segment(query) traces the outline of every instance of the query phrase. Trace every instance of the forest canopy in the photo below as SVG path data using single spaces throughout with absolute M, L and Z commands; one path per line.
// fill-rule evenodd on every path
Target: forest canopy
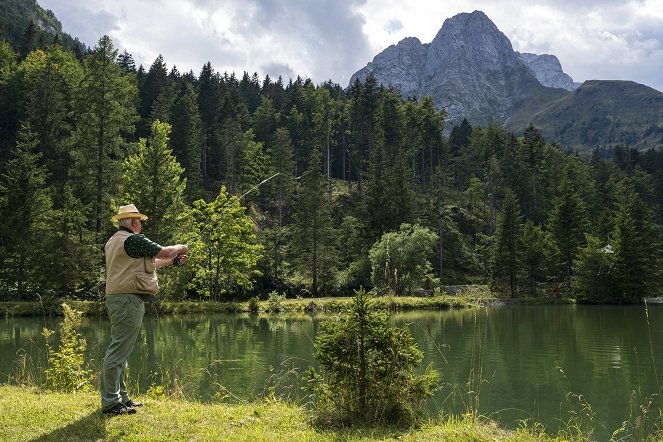
M 187 240 L 196 254 L 185 268 L 164 270 L 161 297 L 173 299 L 239 299 L 275 291 L 294 296 L 346 295 L 361 287 L 406 294 L 453 284 L 488 284 L 504 297 L 573 296 L 585 302 L 637 302 L 660 293 L 663 220 L 663 151 L 639 151 L 611 145 L 584 156 L 546 141 L 532 124 L 516 135 L 497 124 L 473 127 L 467 120 L 451 123 L 429 98 L 405 99 L 370 76 L 345 90 L 330 81 L 315 86 L 309 79 L 260 78 L 258 74 L 218 72 L 207 62 L 198 73 L 180 73 L 160 56 L 147 68 L 136 66 L 130 53 L 119 53 L 110 38 L 104 37 L 84 55 L 43 39 L 0 41 L 0 212 L 7 226 L 0 233 L 3 253 L 0 257 L 0 300 L 32 299 L 38 294 L 90 298 L 103 293 L 104 270 L 103 245 L 115 229 L 109 219 L 120 204 L 133 203 L 150 216 L 143 233 L 159 242 Z

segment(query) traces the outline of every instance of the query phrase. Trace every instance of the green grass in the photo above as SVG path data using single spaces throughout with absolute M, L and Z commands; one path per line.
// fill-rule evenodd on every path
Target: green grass
M 99 396 L 95 394 L 69 394 L 49 392 L 34 388 L 0 385 L 0 441 L 114 441 L 118 440 L 137 441 L 289 441 L 439 441 L 526 441 L 555 440 L 546 435 L 530 430 L 509 431 L 500 428 L 492 421 L 462 417 L 446 417 L 431 421 L 416 429 L 380 428 L 324 429 L 314 427 L 309 413 L 302 407 L 271 399 L 241 405 L 215 404 L 204 404 L 182 400 L 139 398 L 145 404 L 135 415 L 112 417 L 103 416 L 99 410 Z

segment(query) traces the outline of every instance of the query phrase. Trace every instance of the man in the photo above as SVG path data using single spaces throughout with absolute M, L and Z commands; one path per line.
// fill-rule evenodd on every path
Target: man
M 172 264 L 179 265 L 186 261 L 187 246 L 180 244 L 164 247 L 151 241 L 141 234 L 142 224 L 148 217 L 140 213 L 134 204 L 119 207 L 118 213 L 111 218 L 119 227 L 118 231 L 109 239 L 105 246 L 106 266 L 106 307 L 111 323 L 111 342 L 104 357 L 101 380 L 101 405 L 103 414 L 119 415 L 136 413 L 135 407 L 143 405 L 131 400 L 127 394 L 125 379 L 128 358 L 138 336 L 145 311 L 143 296 L 156 294 L 158 290 L 156 269 Z

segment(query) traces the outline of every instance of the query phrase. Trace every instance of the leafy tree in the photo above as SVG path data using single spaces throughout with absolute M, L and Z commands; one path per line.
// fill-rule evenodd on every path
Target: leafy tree
M 387 314 L 373 310 L 369 295 L 362 289 L 357 291 L 349 311 L 341 317 L 329 319 L 323 323 L 316 339 L 314 357 L 320 362 L 320 374 L 310 367 L 307 378 L 308 389 L 316 393 L 318 398 L 318 418 L 332 424 L 340 423 L 384 424 L 411 425 L 425 404 L 425 399 L 433 394 L 437 387 L 438 374 L 430 365 L 420 374 L 414 374 L 424 355 L 416 344 L 407 327 L 391 326 Z
M 6 280 L 16 287 L 16 300 L 21 301 L 26 287 L 34 273 L 38 273 L 42 265 L 46 265 L 42 260 L 42 248 L 37 246 L 45 236 L 48 215 L 51 209 L 51 199 L 44 186 L 47 176 L 46 169 L 38 164 L 40 154 L 34 152 L 38 141 L 28 125 L 23 125 L 10 158 L 4 165 L 0 183 L 0 212 L 4 221 L 12 230 L 2 234 L 4 270 Z
M 120 187 L 122 198 L 122 204 L 133 203 L 143 211 L 148 214 L 150 218 L 143 228 L 145 235 L 155 241 L 162 244 L 171 244 L 182 231 L 182 221 L 187 209 L 183 199 L 186 186 L 186 179 L 181 178 L 184 171 L 177 161 L 168 145 L 171 128 L 169 124 L 156 120 L 152 123 L 151 134 L 148 139 L 141 138 L 137 144 L 137 150 L 135 154 L 127 157 L 124 162 L 124 171 Z
M 253 223 L 245 213 L 245 208 L 241 206 L 237 197 L 228 197 L 226 190 L 222 187 L 216 199 L 210 203 L 200 200 L 195 201 L 192 213 L 194 221 L 193 229 L 198 232 L 189 243 L 189 259 L 186 266 L 193 274 L 191 288 L 215 301 L 221 300 L 222 295 L 250 289 L 253 283 L 254 268 L 260 256 L 261 248 L 256 242 Z
M 412 293 L 414 289 L 423 284 L 425 278 L 431 274 L 432 268 L 428 258 L 432 255 L 437 239 L 437 235 L 426 227 L 415 225 L 403 224 L 398 232 L 385 233 L 378 242 L 376 242 L 369 252 L 372 270 L 372 280 L 374 287 L 381 291 L 390 290 L 399 295 Z

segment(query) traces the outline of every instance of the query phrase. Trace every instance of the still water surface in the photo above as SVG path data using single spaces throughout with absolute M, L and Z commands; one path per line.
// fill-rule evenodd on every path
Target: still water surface
M 577 401 L 568 402 L 569 393 L 580 394 L 595 414 L 593 421 L 602 440 L 629 418 L 631 404 L 637 407 L 653 395 L 655 407 L 649 411 L 655 415 L 660 402 L 663 349 L 663 305 L 649 305 L 647 318 L 645 306 L 506 306 L 443 312 L 420 311 L 397 314 L 392 319 L 399 324 L 407 324 L 425 355 L 424 364 L 432 364 L 440 372 L 442 388 L 428 403 L 431 412 L 458 413 L 474 408 L 509 427 L 517 426 L 519 420 L 531 418 L 554 430 L 568 420 L 570 409 L 580 410 Z M 221 396 L 228 400 L 249 400 L 264 394 L 274 388 L 281 394 L 297 401 L 304 396 L 298 387 L 298 378 L 308 366 L 317 366 L 313 358 L 314 340 L 324 316 L 183 315 L 178 316 L 146 316 L 141 333 L 129 363 L 133 389 L 145 393 L 151 385 L 179 386 L 186 396 L 203 401 L 216 400 Z M 42 327 L 55 328 L 57 319 L 41 318 L 0 318 L 0 382 L 5 382 L 16 373 L 17 356 L 28 353 L 35 361 L 43 357 Z M 84 318 L 82 333 L 88 342 L 88 356 L 97 372 L 109 339 L 109 322 L 104 318 Z

